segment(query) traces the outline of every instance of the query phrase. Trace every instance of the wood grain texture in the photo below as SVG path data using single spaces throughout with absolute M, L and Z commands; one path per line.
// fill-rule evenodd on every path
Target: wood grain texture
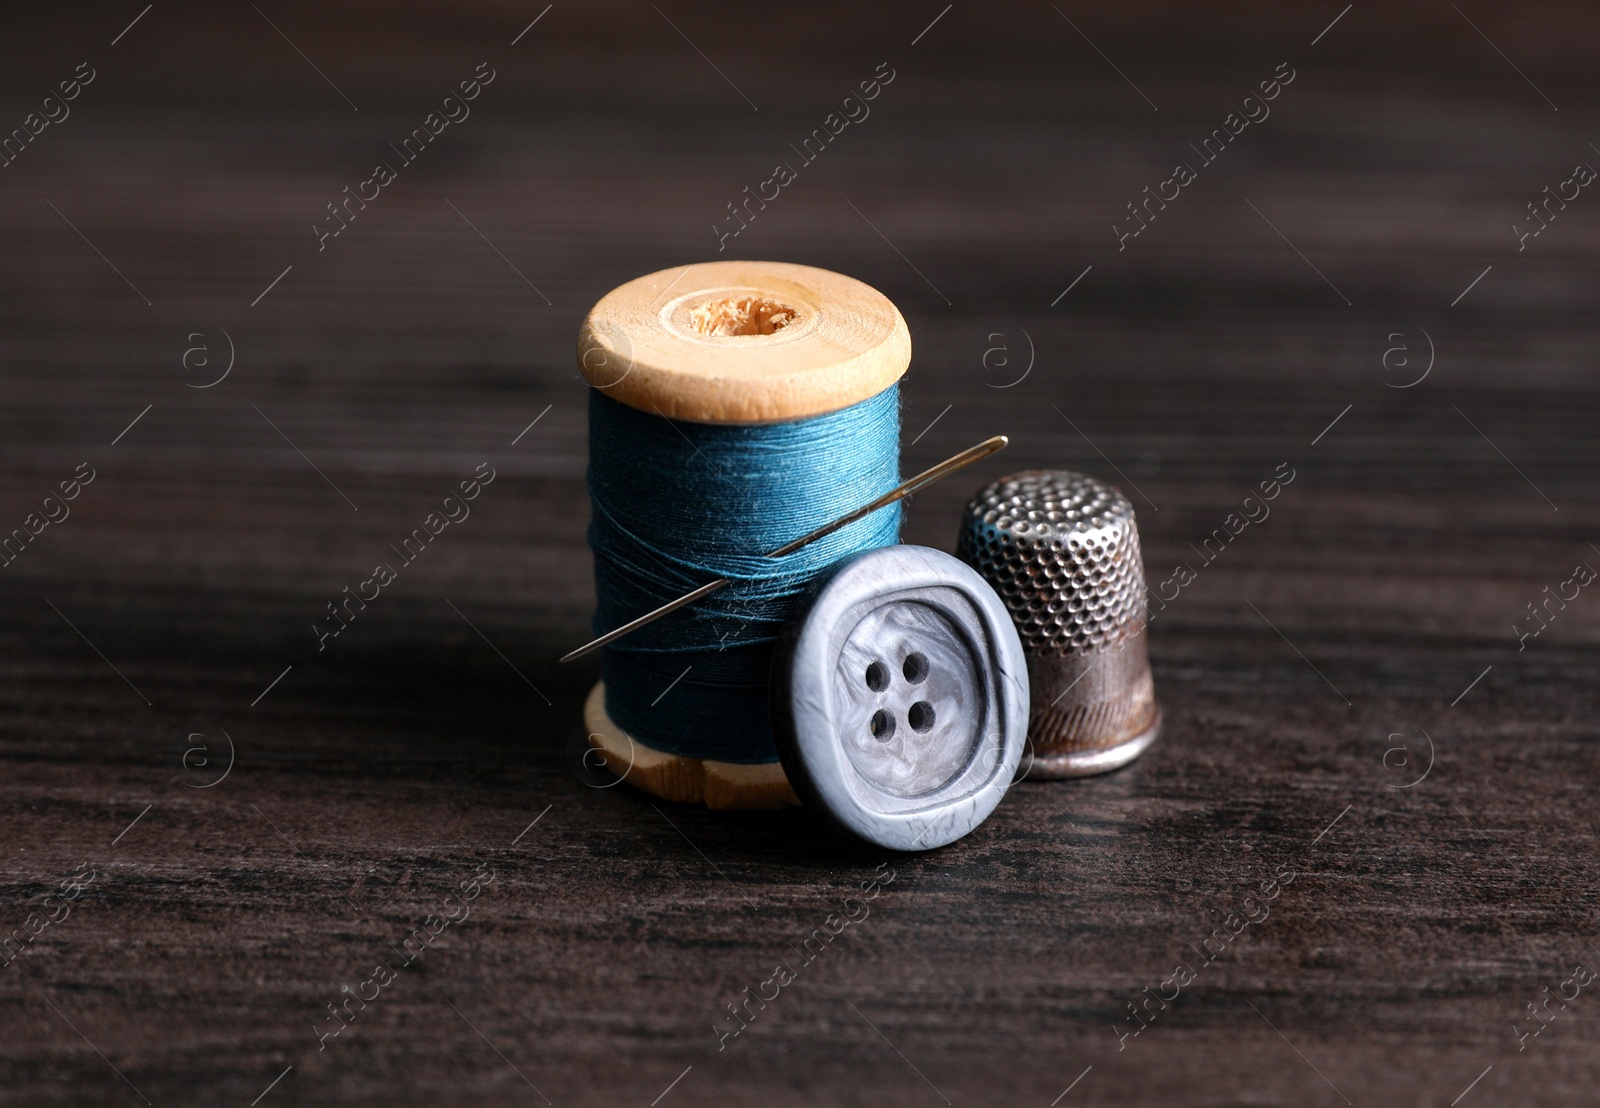
M 584 755 L 583 768 L 597 775 L 596 787 L 613 787 L 607 776 L 650 795 L 679 803 L 704 803 L 709 809 L 752 811 L 788 807 L 799 803 L 782 766 L 777 763 L 745 765 L 664 753 L 634 739 L 615 724 L 605 712 L 604 681 L 597 682 L 583 702 L 583 725 L 593 753 Z
M 0 535 L 20 526 L 86 460 L 97 476 L 0 574 L 0 936 L 24 923 L 81 863 L 96 876 L 0 975 L 0 1101 L 18 1104 L 768 1104 L 772 1105 L 1561 1104 L 1592 1098 L 1600 1017 L 1587 989 L 1520 1050 L 1512 1024 L 1600 946 L 1594 783 L 1600 770 L 1600 607 L 1587 588 L 1519 651 L 1513 622 L 1600 552 L 1593 277 L 1600 205 L 1584 194 L 1521 252 L 1509 226 L 1591 152 L 1593 12 L 1560 6 L 1466 13 L 1557 105 L 1556 113 L 1449 7 L 1358 5 L 1311 47 L 1339 6 L 1061 8 L 1156 106 L 1156 112 L 1047 4 L 996 18 L 959 3 L 911 45 L 942 6 L 828 6 L 781 37 L 723 34 L 725 9 L 643 5 L 556 6 L 516 43 L 542 5 L 393 13 L 330 4 L 260 6 L 361 110 L 353 111 L 251 7 L 157 4 L 112 47 L 140 5 L 17 14 L 0 73 L 9 128 L 87 57 L 99 76 L 0 178 Z M 1119 483 L 1137 509 L 1149 580 L 1199 567 L 1149 633 L 1163 739 L 1126 771 L 1085 781 L 1017 786 L 978 833 L 928 857 L 885 859 L 823 836 L 803 811 L 739 814 L 652 801 L 581 770 L 581 707 L 597 667 L 553 662 L 588 636 L 583 394 L 571 340 L 588 306 L 628 277 L 717 252 L 711 222 L 887 59 L 897 78 L 736 240 L 738 250 L 857 274 L 900 305 L 918 351 L 904 387 L 907 473 L 993 432 L 1013 436 L 1008 452 L 915 498 L 905 538 L 949 550 L 969 491 L 1012 469 L 1064 466 Z M 1272 110 L 1120 252 L 1110 225 L 1285 58 L 1298 70 Z M 499 75 L 383 195 L 321 249 L 310 226 L 485 59 Z M 1210 565 L 1194 550 L 1283 462 L 1296 478 Z M 486 461 L 496 475 L 410 564 L 394 551 Z M 382 561 L 398 574 L 322 648 L 314 626 Z M 405 958 L 422 950 L 319 1051 L 331 1004 Z M 1135 1039 L 1117 1032 L 1183 959 L 1198 973 Z M 805 963 L 736 1037 L 727 1010 L 783 963 Z M 1438 357 L 1428 378 L 1407 389 L 1382 358 L 1427 331 Z M 1295 875 L 1235 938 L 1226 920 L 1281 870 Z
M 806 418 L 840 410 L 875 396 L 902 378 L 912 357 L 911 339 L 903 316 L 882 293 L 846 275 L 792 263 L 720 260 L 685 264 L 634 279 L 604 295 L 585 318 L 578 337 L 578 361 L 587 381 L 613 399 L 645 412 L 711 424 L 768 423 Z

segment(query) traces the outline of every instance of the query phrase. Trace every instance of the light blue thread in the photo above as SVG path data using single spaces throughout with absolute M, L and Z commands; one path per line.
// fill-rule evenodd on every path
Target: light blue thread
M 768 679 L 773 643 L 798 594 L 829 567 L 851 554 L 897 543 L 902 509 L 897 503 L 779 560 L 763 555 L 855 509 L 899 484 L 899 386 L 892 387 L 844 410 L 802 420 L 753 426 L 692 423 L 633 409 L 591 388 L 588 485 L 593 511 L 588 540 L 594 553 L 598 606 L 593 625 L 596 635 L 612 629 L 721 576 L 733 584 L 604 648 L 602 656 L 608 716 L 627 733 L 661 751 L 743 764 L 776 761 L 769 716 Z

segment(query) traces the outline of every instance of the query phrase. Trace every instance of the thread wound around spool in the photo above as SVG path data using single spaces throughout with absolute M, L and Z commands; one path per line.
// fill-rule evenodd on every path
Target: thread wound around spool
M 887 397 L 910 363 L 910 336 L 902 315 L 887 298 L 862 282 L 824 270 L 786 263 L 718 261 L 665 270 L 621 285 L 596 304 L 580 330 L 577 359 L 597 398 L 674 422 L 672 448 L 687 434 L 701 439 L 693 424 L 755 427 L 812 420 Z M 602 684 L 591 694 L 585 712 L 591 744 L 606 752 L 607 762 L 633 767 L 624 780 L 664 799 L 705 803 L 712 808 L 766 808 L 798 803 L 779 764 L 742 759 L 727 763 L 696 749 L 673 753 L 653 748 L 617 725 L 607 703 L 628 707 L 618 690 Z M 721 727 L 705 719 L 690 732 L 725 745 L 743 733 L 733 714 Z M 608 647 L 604 659 L 609 676 L 620 650 L 640 644 Z M 723 490 L 716 503 L 738 504 L 740 489 Z M 846 509 L 881 492 L 876 479 Z M 632 448 L 660 461 L 659 453 L 632 436 Z M 764 725 L 748 736 L 757 747 L 770 738 Z M 746 473 L 739 464 L 712 467 L 724 475 Z M 664 507 L 679 494 L 663 489 L 654 501 Z M 591 482 L 595 477 L 594 429 L 591 425 Z M 796 534 L 803 533 L 819 521 L 796 521 Z M 832 519 L 822 499 L 807 501 Z M 841 470 L 834 469 L 835 484 L 849 484 Z M 656 736 L 641 716 L 638 727 Z
M 904 375 L 912 354 L 909 331 L 898 309 L 878 291 L 851 277 L 813 267 L 782 262 L 718 261 L 673 268 L 643 276 L 616 288 L 594 306 L 580 329 L 577 352 L 580 368 L 589 383 L 615 401 L 666 417 L 710 423 L 763 423 L 804 418 L 844 408 L 882 392 Z
M 801 590 L 841 559 L 865 549 L 895 544 L 902 508 L 894 503 L 779 559 L 763 555 L 889 491 L 898 481 L 898 386 L 862 402 L 808 419 L 759 425 L 713 424 L 663 418 L 611 400 L 598 390 L 590 390 L 590 545 L 594 555 L 597 607 L 592 629 L 601 634 L 719 577 L 728 586 L 603 648 L 601 655 L 609 717 L 627 732 L 666 753 L 745 764 L 776 761 L 771 733 L 768 681 L 772 646 Z

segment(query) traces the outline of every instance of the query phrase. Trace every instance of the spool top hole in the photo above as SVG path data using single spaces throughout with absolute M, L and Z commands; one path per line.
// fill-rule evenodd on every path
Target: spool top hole
M 739 295 L 714 299 L 693 308 L 689 314 L 689 324 L 699 334 L 718 337 L 751 335 L 762 336 L 773 334 L 794 322 L 798 313 L 795 308 L 764 296 L 756 295 Z

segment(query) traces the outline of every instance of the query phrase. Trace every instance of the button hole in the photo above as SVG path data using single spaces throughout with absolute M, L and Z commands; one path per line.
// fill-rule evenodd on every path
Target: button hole
M 906 657 L 902 667 L 902 671 L 906 679 L 913 684 L 920 684 L 928 675 L 929 667 L 925 656 L 917 652 L 913 652 Z
M 882 692 L 888 686 L 888 668 L 878 661 L 874 661 L 867 666 L 865 673 L 865 680 L 868 687 L 875 692 Z

